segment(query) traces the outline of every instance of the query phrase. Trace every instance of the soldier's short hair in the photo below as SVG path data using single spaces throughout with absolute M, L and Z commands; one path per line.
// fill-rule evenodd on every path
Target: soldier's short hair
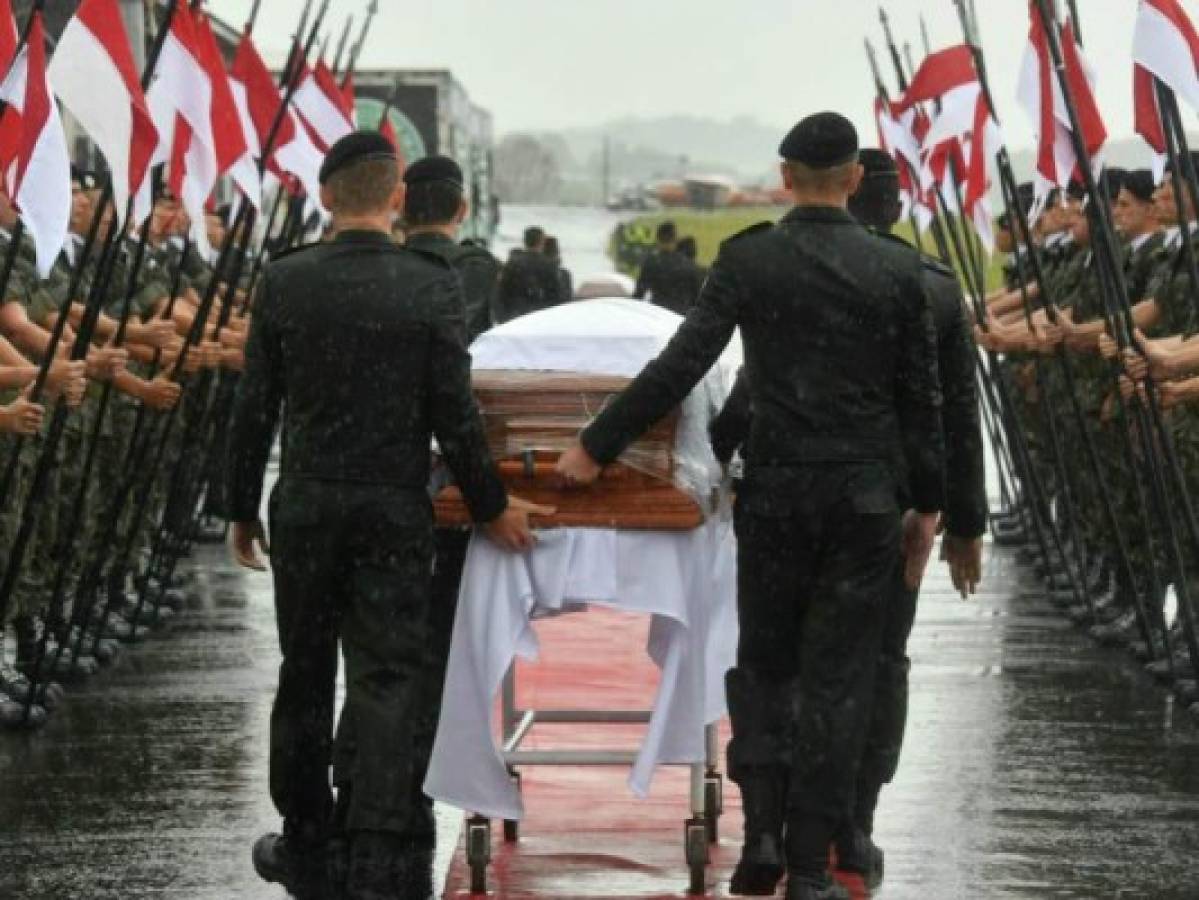
M 543 229 L 534 226 L 526 229 L 523 236 L 523 240 L 525 248 L 530 250 L 535 249 L 543 243 L 546 235 Z
M 807 189 L 823 190 L 838 186 L 848 187 L 858 164 L 856 153 L 854 157 L 845 163 L 825 168 L 814 168 L 804 163 L 794 160 L 785 160 L 784 162 L 791 174 L 797 186 Z
M 668 220 L 659 224 L 657 228 L 656 237 L 658 243 L 674 243 L 677 238 L 677 227 L 674 221 Z
M 383 211 L 388 207 L 391 198 L 400 182 L 400 172 L 396 159 L 376 158 L 359 161 L 339 169 L 329 176 L 326 185 L 331 197 L 332 213 L 360 215 Z
M 429 181 L 409 184 L 404 203 L 403 220 L 408 228 L 438 226 L 453 222 L 459 211 L 463 198 L 463 192 L 457 185 L 446 181 Z

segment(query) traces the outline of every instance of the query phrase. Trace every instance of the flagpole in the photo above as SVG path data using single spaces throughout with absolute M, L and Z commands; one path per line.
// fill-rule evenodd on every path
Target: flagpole
M 348 80 L 357 69 L 359 59 L 372 23 L 378 11 L 378 0 L 371 0 L 362 25 L 358 39 L 353 48 L 343 78 L 342 87 L 347 84 Z
M 334 59 L 331 68 L 332 75 L 336 76 L 341 69 L 342 64 L 345 52 L 348 46 L 349 37 L 352 27 L 354 19 L 353 15 L 349 15 L 346 19 L 337 47 Z

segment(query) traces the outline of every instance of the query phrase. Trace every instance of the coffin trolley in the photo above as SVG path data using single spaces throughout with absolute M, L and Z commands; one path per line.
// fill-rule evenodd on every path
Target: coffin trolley
M 632 300 L 583 301 L 521 319 L 486 334 L 472 350 L 475 358 L 474 389 L 487 429 L 489 443 L 510 493 L 523 499 L 555 508 L 555 515 L 532 522 L 557 540 L 596 540 L 600 534 L 626 554 L 638 546 L 667 547 L 654 558 L 670 557 L 677 569 L 711 565 L 710 516 L 717 503 L 719 475 L 707 449 L 706 420 L 723 399 L 720 384 L 731 382 L 726 373 L 711 375 L 700 398 L 651 428 L 592 488 L 564 491 L 553 474 L 558 455 L 678 327 L 678 317 Z M 527 766 L 635 766 L 641 755 L 635 750 L 527 749 L 527 738 L 538 724 L 597 726 L 651 723 L 657 714 L 647 709 L 528 709 L 518 706 L 516 664 L 512 658 L 503 659 L 498 740 L 491 730 L 492 706 L 484 690 L 471 695 L 498 754 L 485 762 L 503 767 L 512 795 L 519 797 L 521 769 Z M 715 717 L 704 713 L 682 718 L 695 726 L 691 736 L 703 744 L 685 763 L 661 762 L 690 768 L 690 817 L 683 824 L 683 857 L 689 870 L 691 894 L 704 894 L 710 844 L 716 841 L 723 800 Z M 600 363 L 609 375 L 558 369 L 576 353 L 559 332 L 576 330 L 589 345 L 604 339 L 582 321 L 588 314 L 611 328 L 653 333 L 656 342 L 639 344 L 625 361 Z M 427 790 L 434 796 L 470 810 L 484 809 L 454 787 L 452 765 L 438 765 L 438 756 L 482 736 L 480 725 L 444 712 Z M 466 848 L 473 894 L 486 892 L 493 818 L 502 818 L 504 841 L 515 842 L 519 835 L 518 816 L 494 814 L 511 806 L 491 806 L 492 815 L 469 815 L 466 825 Z M 454 656 L 463 659 L 472 636 L 463 610 L 469 603 L 472 558 L 485 557 L 508 572 L 526 563 L 509 561 L 477 540 L 470 550 L 447 682 L 447 709 L 456 703 Z M 699 667 L 711 664 L 706 653 L 707 609 L 673 633 L 691 659 L 681 665 L 693 689 Z M 434 499 L 437 522 L 444 526 L 467 525 L 469 518 L 458 489 L 449 486 Z M 531 353 L 511 331 L 524 329 L 553 331 L 548 358 Z M 663 566 L 680 591 L 711 582 L 710 572 L 672 579 L 668 563 Z M 490 621 L 474 634 L 522 628 L 517 609 L 502 626 Z M 511 580 L 489 571 L 475 594 Z M 571 596 L 567 605 L 576 606 L 608 598 Z M 500 368 L 513 356 L 524 361 L 525 368 Z

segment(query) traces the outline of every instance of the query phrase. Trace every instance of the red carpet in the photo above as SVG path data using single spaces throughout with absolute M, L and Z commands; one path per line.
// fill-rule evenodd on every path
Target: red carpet
M 521 772 L 526 811 L 519 842 L 505 845 L 498 821 L 492 828 L 493 861 L 488 874 L 489 895 L 504 900 L 584 900 L 588 898 L 663 900 L 688 896 L 688 868 L 684 860 L 683 823 L 690 817 L 687 769 L 660 769 L 650 800 L 639 801 L 626 789 L 627 768 L 529 767 Z M 643 652 L 649 620 L 645 617 L 595 610 L 539 624 L 543 659 L 536 666 L 520 666 L 518 678 L 518 706 L 538 708 L 646 708 L 656 687 L 656 670 Z M 643 725 L 538 726 L 526 741 L 525 748 L 631 748 L 637 745 Z M 725 785 L 725 814 L 720 821 L 720 842 L 712 847 L 706 897 L 728 897 L 728 878 L 739 854 L 741 819 L 736 787 Z M 469 899 L 470 874 L 461 845 L 450 871 L 444 897 L 449 900 Z M 859 879 L 850 884 L 855 900 L 866 896 Z

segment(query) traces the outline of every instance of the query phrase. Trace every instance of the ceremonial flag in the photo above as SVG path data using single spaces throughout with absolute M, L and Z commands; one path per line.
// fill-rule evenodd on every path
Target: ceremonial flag
M 199 41 L 190 9 L 183 7 L 173 17 L 158 60 L 154 80 L 148 92 L 147 101 L 161 140 L 154 162 L 168 162 L 170 188 L 180 199 L 191 221 L 191 237 L 203 258 L 211 256 L 205 220 L 205 206 L 219 175 L 212 116 L 213 85 L 200 57 Z
M 241 39 L 230 75 L 234 96 L 257 133 L 260 156 L 265 150 L 265 146 L 282 101 L 274 80 L 248 34 Z M 314 145 L 291 109 L 284 112 L 274 143 L 274 150 L 267 162 L 267 168 L 274 168 L 285 182 L 287 174 L 294 175 L 301 183 L 313 202 L 319 203 L 319 170 L 324 157 Z
M 20 110 L 9 106 L 0 113 L 0 173 L 7 172 L 16 156 L 21 135 Z M 7 73 L 13 63 L 19 39 L 18 32 L 10 0 L 0 0 L 0 72 Z
M 353 128 L 342 107 L 342 97 L 335 90 L 333 95 L 326 93 L 317 72 L 325 66 L 321 60 L 314 71 L 303 62 L 293 103 L 303 120 L 309 127 L 313 142 L 323 154 L 338 140 L 351 132 Z M 330 82 L 332 76 L 324 69 Z
M 228 173 L 243 195 L 257 208 L 262 208 L 262 185 L 243 120 L 233 95 L 220 51 L 207 18 L 202 12 L 194 11 L 195 29 L 198 42 L 199 59 L 207 74 L 212 87 L 211 130 L 215 140 L 218 176 Z
M 314 71 L 314 76 L 320 89 L 340 111 L 349 129 L 353 131 L 356 126 L 356 112 L 354 99 L 353 95 L 347 96 L 339 86 L 331 69 L 320 59 Z
M 124 216 L 130 197 L 134 198 L 134 220 L 139 223 L 150 213 L 149 169 L 158 141 L 158 135 L 146 104 L 116 0 L 84 0 L 62 33 L 49 66 L 49 79 L 62 103 L 69 109 L 104 155 L 112 172 L 113 189 L 118 217 Z
M 1156 77 L 1194 108 L 1199 111 L 1199 36 L 1178 0 L 1141 0 L 1138 11 L 1133 37 L 1133 57 L 1136 64 Z
M 978 81 L 971 48 L 964 43 L 929 55 L 919 67 L 903 97 L 896 105 L 896 113 L 901 113 L 913 107 L 918 103 L 938 99 L 958 88 Z
M 36 248 L 37 269 L 42 279 L 48 276 L 67 239 L 72 201 L 70 160 L 65 135 L 46 72 L 45 35 L 41 11 L 34 11 L 30 25 L 27 42 L 13 62 L 0 88 L 0 96 L 12 110 L 19 110 L 20 133 L 14 165 L 6 180 L 8 194 L 12 199 Z
M 1054 69 L 1049 48 L 1049 39 L 1034 3 L 1031 7 L 1031 30 L 1020 76 L 1018 100 L 1032 121 L 1038 140 L 1036 190 L 1039 204 L 1053 187 L 1067 187 L 1077 170 L 1078 162 L 1071 139 L 1071 122 L 1060 84 Z M 1075 38 L 1072 24 L 1068 21 L 1060 27 L 1060 41 L 1068 86 L 1074 99 L 1082 130 L 1081 141 L 1097 167 L 1100 163 L 1099 156 L 1108 136 L 1093 94 L 1094 70 L 1085 59 Z

